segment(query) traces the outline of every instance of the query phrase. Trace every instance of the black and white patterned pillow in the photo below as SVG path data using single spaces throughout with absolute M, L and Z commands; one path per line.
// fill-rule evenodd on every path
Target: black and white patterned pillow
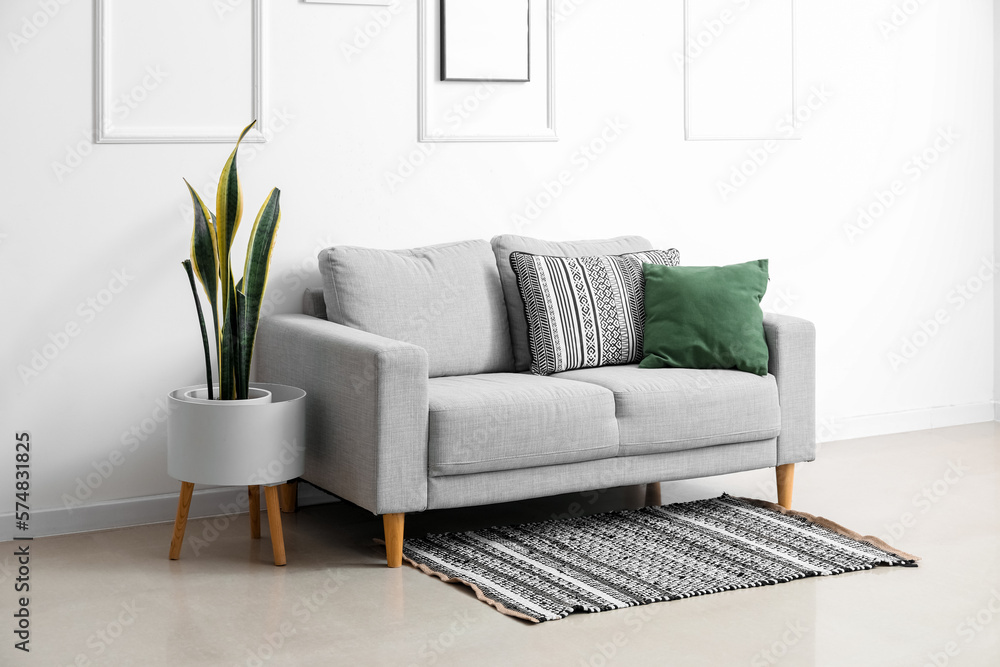
M 567 370 L 639 362 L 643 351 L 644 295 L 643 263 L 676 266 L 680 263 L 677 249 L 663 251 L 655 250 L 617 255 L 570 257 L 545 256 L 519 252 L 511 253 L 510 260 L 525 307 L 531 356 L 531 371 L 539 376 Z

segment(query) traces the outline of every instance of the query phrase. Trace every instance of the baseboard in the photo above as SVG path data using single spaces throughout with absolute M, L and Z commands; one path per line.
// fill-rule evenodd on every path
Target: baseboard
M 1000 413 L 1000 403 L 993 401 L 979 403 L 953 406 L 944 406 L 899 412 L 857 416 L 845 418 L 828 418 L 818 420 L 817 437 L 818 442 L 830 442 L 842 440 L 875 436 L 992 421 L 997 420 Z
M 61 508 L 32 511 L 30 524 L 30 537 L 41 537 L 95 531 L 173 521 L 177 511 L 178 493 L 93 503 L 71 508 Z M 224 487 L 200 489 L 195 487 L 188 518 L 193 519 L 246 512 L 248 508 L 246 501 L 246 489 L 241 487 Z M 339 501 L 336 497 L 327 494 L 308 484 L 300 482 L 298 492 L 299 507 Z M 13 524 L 11 514 L 7 513 L 0 518 L 6 526 Z M 0 541 L 12 540 L 12 535 L 4 534 Z

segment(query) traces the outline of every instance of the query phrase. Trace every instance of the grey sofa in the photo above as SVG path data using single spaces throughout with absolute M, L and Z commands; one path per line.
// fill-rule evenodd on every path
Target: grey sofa
M 770 359 L 767 377 L 731 370 L 643 369 L 630 365 L 573 370 L 545 377 L 530 374 L 526 320 L 508 255 L 514 251 L 567 256 L 625 253 L 653 249 L 641 236 L 562 244 L 506 234 L 492 239 L 392 252 L 340 246 L 323 251 L 319 258 L 325 289 L 306 291 L 302 315 L 280 315 L 262 319 L 257 340 L 257 380 L 299 386 L 308 392 L 306 481 L 384 517 L 389 566 L 400 566 L 404 513 L 496 503 L 592 489 L 645 484 L 776 466 L 780 504 L 790 506 L 794 464 L 815 458 L 815 329 L 809 321 L 766 312 L 764 326 Z

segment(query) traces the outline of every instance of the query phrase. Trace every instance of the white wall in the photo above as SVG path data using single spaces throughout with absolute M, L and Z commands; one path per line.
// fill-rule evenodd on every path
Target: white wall
M 773 260 L 768 306 L 814 320 L 819 331 L 818 408 L 824 440 L 992 417 L 995 300 L 989 279 L 969 301 L 953 291 L 993 258 L 993 14 L 989 1 L 904 3 L 919 10 L 888 35 L 878 27 L 893 15 L 893 0 L 797 3 L 798 81 L 803 103 L 814 87 L 831 93 L 802 126 L 802 141 L 785 143 L 725 202 L 717 188 L 760 145 L 753 142 L 683 142 L 682 76 L 673 56 L 682 49 L 682 2 L 566 0 L 557 30 L 558 143 L 437 144 L 422 166 L 391 193 L 386 177 L 416 148 L 416 10 L 409 1 L 350 63 L 342 50 L 372 18 L 373 8 L 268 1 L 270 100 L 289 119 L 286 127 L 240 168 L 250 216 L 273 184 L 282 188 L 283 219 L 269 294 L 280 312 L 295 311 L 304 285 L 320 285 L 314 259 L 318 248 L 336 243 L 402 247 L 517 232 L 558 240 L 642 233 L 662 247 L 677 246 L 686 264 L 730 263 L 766 256 Z M 201 346 L 181 261 L 188 253 L 190 222 L 178 212 L 185 204 L 184 175 L 202 190 L 231 150 L 225 145 L 88 145 L 81 163 L 60 181 L 53 168 L 93 127 L 92 3 L 70 0 L 16 54 L 7 37 L 40 8 L 36 0 L 6 0 L 0 7 L 0 60 L 3 206 L 0 216 L 0 293 L 5 319 L 2 367 L 3 434 L 29 428 L 35 441 L 33 508 L 60 509 L 88 474 L 119 450 L 125 459 L 85 500 L 89 503 L 176 493 L 177 483 L 166 475 L 165 427 L 156 423 L 158 401 L 169 389 L 202 379 Z M 571 169 L 574 183 L 526 227 L 511 221 L 558 171 Z M 38 376 L 23 382 L 17 370 L 70 322 L 80 330 Z M 844 228 L 898 178 L 903 192 L 883 216 L 851 242 Z M 625 128 L 604 154 L 580 172 L 578 151 L 611 121 Z M 934 142 L 942 128 L 958 138 L 917 181 L 906 163 Z M 947 319 L 912 357 L 894 369 L 888 355 L 901 349 L 937 311 Z M 128 273 L 128 284 L 100 313 L 78 305 L 106 290 L 116 271 Z

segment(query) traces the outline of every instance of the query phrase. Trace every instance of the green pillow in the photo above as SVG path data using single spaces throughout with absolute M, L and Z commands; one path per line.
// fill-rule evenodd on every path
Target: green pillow
M 645 283 L 645 312 L 642 368 L 659 368 L 736 369 L 761 375 L 768 373 L 768 351 L 763 329 L 763 314 L 759 304 L 766 290 L 768 279 L 768 260 L 763 259 L 741 264 L 718 267 L 677 267 L 643 264 Z

